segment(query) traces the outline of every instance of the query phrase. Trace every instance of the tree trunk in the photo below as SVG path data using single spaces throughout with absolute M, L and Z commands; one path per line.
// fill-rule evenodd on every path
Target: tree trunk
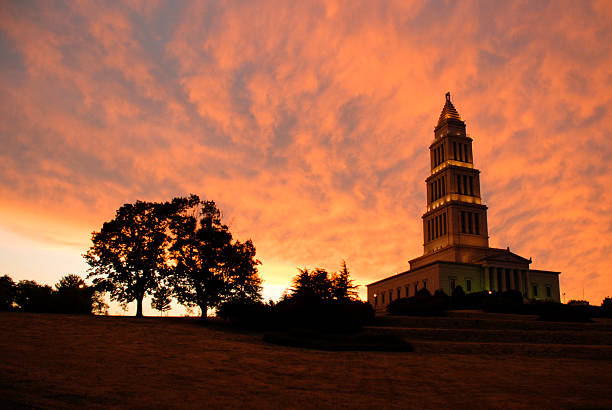
M 202 322 L 206 322 L 207 320 L 207 305 L 203 304 L 200 304 L 199 306 L 201 310 L 201 315 L 200 319 Z
M 136 317 L 143 317 L 143 297 L 139 297 L 141 298 L 137 298 L 137 306 Z

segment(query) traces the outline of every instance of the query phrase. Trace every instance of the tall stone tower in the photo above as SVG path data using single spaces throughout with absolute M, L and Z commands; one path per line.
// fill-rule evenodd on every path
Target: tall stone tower
M 503 292 L 509 290 L 519 291 L 527 300 L 547 300 L 560 301 L 559 272 L 531 269 L 532 260 L 511 252 L 509 248 L 489 248 L 487 221 L 487 208 L 482 202 L 480 191 L 479 171 L 473 165 L 472 139 L 466 134 L 466 125 L 452 103 L 450 93 L 446 93 L 446 100 L 434 131 L 434 141 L 429 145 L 431 174 L 426 178 L 427 192 L 427 208 L 422 217 L 424 237 L 424 254 L 409 261 L 410 269 L 381 279 L 368 285 L 368 300 L 378 313 L 383 313 L 394 299 L 414 297 L 421 288 L 432 292 L 439 289 L 450 295 L 458 285 L 466 292 Z
M 481 202 L 479 175 L 480 171 L 473 167 L 472 139 L 466 134 L 466 126 L 451 101 L 450 93 L 446 93 L 446 101 L 434 131 L 434 140 L 429 147 L 431 160 L 431 175 L 426 179 L 427 189 L 427 209 L 423 216 L 424 250 L 425 255 L 450 246 L 488 248 L 487 207 Z M 462 259 L 459 254 L 457 259 Z

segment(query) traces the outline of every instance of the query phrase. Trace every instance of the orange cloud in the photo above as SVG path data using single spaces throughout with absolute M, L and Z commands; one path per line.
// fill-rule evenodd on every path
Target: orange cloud
M 562 289 L 573 299 L 584 295 L 596 304 L 612 289 L 607 273 L 612 240 L 612 145 L 608 123 L 612 86 L 610 7 L 607 2 L 510 3 L 448 2 L 265 2 L 232 4 L 163 2 L 126 5 L 82 2 L 77 4 L 9 3 L 0 12 L 0 90 L 5 96 L 0 104 L 2 147 L 0 154 L 0 207 L 4 215 L 0 227 L 31 238 L 88 245 L 89 235 L 123 203 L 138 199 L 161 200 L 193 192 L 218 202 L 239 238 L 254 238 L 267 283 L 288 285 L 294 270 L 283 271 L 278 267 L 321 266 L 335 270 L 344 257 L 361 285 L 407 268 L 407 260 L 422 253 L 422 230 L 429 145 L 445 92 L 449 89 L 473 139 L 476 165 L 482 172 L 482 191 L 489 210 L 490 243 L 534 258 L 534 267 L 561 270 Z

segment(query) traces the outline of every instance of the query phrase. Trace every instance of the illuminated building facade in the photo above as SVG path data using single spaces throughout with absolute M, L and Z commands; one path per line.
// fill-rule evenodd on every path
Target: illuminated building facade
M 455 287 L 460 285 L 467 293 L 485 290 L 497 291 L 518 290 L 528 299 L 560 301 L 559 272 L 529 269 L 531 261 L 508 250 L 488 247 L 487 207 L 481 201 L 479 171 L 474 167 L 471 138 L 467 135 L 465 123 L 451 102 L 450 93 L 446 93 L 445 103 L 434 131 L 434 140 L 430 146 L 431 175 L 426 179 L 427 191 L 427 207 L 423 217 L 424 255 L 409 261 L 411 269 L 367 285 L 368 300 L 378 312 L 383 312 L 390 302 L 398 298 L 414 296 L 419 289 L 426 288 L 433 292 L 439 288 L 449 295 Z

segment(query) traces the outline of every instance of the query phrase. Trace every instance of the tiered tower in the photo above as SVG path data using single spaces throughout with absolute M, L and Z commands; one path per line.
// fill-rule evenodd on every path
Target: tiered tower
M 472 139 L 466 134 L 466 126 L 451 101 L 450 93 L 446 93 L 446 101 L 434 131 L 434 140 L 430 146 L 431 166 L 431 175 L 426 179 L 427 189 L 427 210 L 423 216 L 424 240 L 424 256 L 433 252 L 450 247 L 488 248 L 487 208 L 481 201 L 479 177 L 480 171 L 473 167 Z

